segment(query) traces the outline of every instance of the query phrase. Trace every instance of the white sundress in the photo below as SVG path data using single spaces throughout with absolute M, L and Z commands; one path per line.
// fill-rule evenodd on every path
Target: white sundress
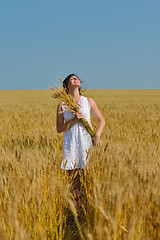
M 61 169 L 71 170 L 76 168 L 85 168 L 87 163 L 87 152 L 92 145 L 92 142 L 91 137 L 84 127 L 82 123 L 79 121 L 76 123 L 70 128 L 64 132 L 63 145 L 63 160 L 61 165 Z M 78 104 L 82 107 L 79 107 L 80 111 L 83 115 L 86 120 L 91 124 L 90 117 L 90 108 L 87 97 L 81 96 Z M 66 106 L 62 105 L 63 115 L 66 122 L 74 118 L 76 116 L 71 112 L 66 110 Z

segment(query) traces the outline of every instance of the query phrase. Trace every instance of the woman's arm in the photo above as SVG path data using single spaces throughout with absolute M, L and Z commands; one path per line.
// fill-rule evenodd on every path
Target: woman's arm
M 83 116 L 81 112 L 75 114 L 75 117 L 67 122 L 64 121 L 62 106 L 62 102 L 58 104 L 57 111 L 57 123 L 56 121 L 57 132 L 59 133 L 63 132 L 71 127 L 82 118 L 83 118 Z
M 101 143 L 100 137 L 102 133 L 103 129 L 105 125 L 105 121 L 101 113 L 96 104 L 94 100 L 90 98 L 88 98 L 88 101 L 91 108 L 91 112 L 96 119 L 98 123 L 95 135 L 92 139 L 93 143 L 96 145 Z

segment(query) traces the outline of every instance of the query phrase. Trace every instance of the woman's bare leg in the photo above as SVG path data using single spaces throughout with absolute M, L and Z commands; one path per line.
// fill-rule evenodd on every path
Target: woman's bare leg
M 70 177 L 71 175 L 72 179 L 72 190 L 73 196 L 75 200 L 78 210 L 80 206 L 80 176 L 79 169 L 75 169 L 73 170 L 68 170 L 69 174 Z

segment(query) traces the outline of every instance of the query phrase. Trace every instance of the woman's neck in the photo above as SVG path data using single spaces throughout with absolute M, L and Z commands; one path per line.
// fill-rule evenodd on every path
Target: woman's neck
M 79 89 L 77 88 L 75 89 L 69 91 L 69 92 L 74 99 L 76 99 L 80 97 Z
M 77 88 L 74 89 L 69 91 L 69 92 L 75 101 L 76 102 L 78 102 L 80 98 L 81 94 L 80 96 L 79 89 Z

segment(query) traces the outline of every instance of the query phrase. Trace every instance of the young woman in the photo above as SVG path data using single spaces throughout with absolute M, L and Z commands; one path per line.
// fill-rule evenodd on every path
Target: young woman
M 104 119 L 97 106 L 93 99 L 81 96 L 81 82 L 78 77 L 74 74 L 69 74 L 63 82 L 63 85 L 68 94 L 72 96 L 75 102 L 78 106 L 80 110 L 78 113 L 74 114 L 69 111 L 65 111 L 67 107 L 63 105 L 62 102 L 58 104 L 57 111 L 57 132 L 59 133 L 64 132 L 63 149 L 63 161 L 61 165 L 61 169 L 65 169 L 68 170 L 69 175 L 73 177 L 72 182 L 73 180 L 72 189 L 74 198 L 79 209 L 80 205 L 80 176 L 79 169 L 83 169 L 86 167 L 87 159 L 87 152 L 92 145 L 97 145 L 101 143 L 100 137 L 104 127 L 105 123 Z M 83 124 L 79 120 L 84 117 L 91 125 L 90 118 L 90 111 L 96 119 L 98 123 L 97 129 L 95 135 L 92 139 L 88 133 L 84 128 Z

